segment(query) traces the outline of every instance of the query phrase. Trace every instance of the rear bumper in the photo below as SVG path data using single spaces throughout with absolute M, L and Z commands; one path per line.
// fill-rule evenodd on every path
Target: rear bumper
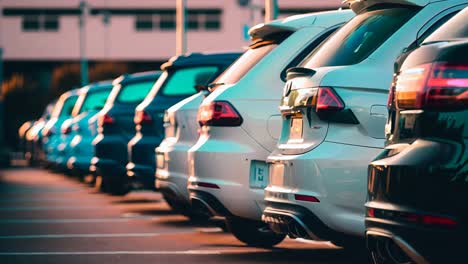
M 307 210 L 316 217 L 330 229 L 347 236 L 364 237 L 365 227 L 364 221 L 365 215 L 364 205 L 366 197 L 367 172 L 367 165 L 382 149 L 348 145 L 329 142 L 323 142 L 315 149 L 306 153 L 297 155 L 271 155 L 267 158 L 270 166 L 269 174 L 270 182 L 265 191 L 265 199 L 270 205 L 270 209 L 275 209 L 275 205 L 294 205 Z M 296 195 L 317 199 L 318 202 L 296 199 Z M 315 231 L 315 226 L 310 226 L 312 233 L 320 233 L 320 230 Z M 331 239 L 327 237 L 321 239 Z
M 131 162 L 126 165 L 126 173 L 129 178 L 130 181 L 132 182 L 140 188 L 147 189 L 151 189 L 151 190 L 155 188 L 154 184 L 155 180 L 155 172 L 153 167 L 139 164 L 135 164 Z
M 79 172 L 81 174 L 89 174 L 90 172 L 89 167 L 90 169 L 91 162 L 91 158 L 76 157 L 72 157 L 68 160 L 67 165 L 67 167 L 72 170 Z
M 100 176 L 104 175 L 112 177 L 125 177 L 126 175 L 126 168 L 120 163 L 114 160 L 105 159 L 101 159 L 94 157 L 91 161 L 90 167 L 89 169 L 92 174 L 96 176 Z
M 315 215 L 308 209 L 298 205 L 274 202 L 268 202 L 262 216 L 262 221 L 268 223 L 271 229 L 278 233 L 286 234 L 291 237 L 327 241 L 336 241 L 344 236 L 334 231 L 327 226 Z
M 369 249 L 378 250 L 382 250 L 382 246 L 391 243 L 397 246 L 409 257 L 416 263 L 456 263 L 465 257 L 465 248 L 468 241 L 466 230 L 441 228 L 417 226 L 417 225 L 368 217 L 366 220 L 366 235 L 367 245 Z
M 151 181 L 151 185 L 154 186 L 154 179 L 156 170 L 155 153 L 155 148 L 158 146 L 162 139 L 160 137 L 148 136 L 138 134 L 128 142 L 129 162 L 126 167 L 127 167 L 127 173 L 130 178 L 134 177 L 136 181 L 144 180 L 143 181 L 147 187 L 148 179 L 152 180 Z
M 190 203 L 190 196 L 187 187 L 187 182 L 189 177 L 188 166 L 188 160 L 187 151 L 197 142 L 186 141 L 183 143 L 172 142 L 168 140 L 164 140 L 156 150 L 156 158 L 158 165 L 156 172 L 156 189 L 169 190 L 174 194 L 176 199 L 186 203 Z
M 91 161 L 90 170 L 93 174 L 98 175 L 119 175 L 126 176 L 126 165 L 128 161 L 127 141 L 123 137 L 116 135 L 98 135 L 93 143 L 95 152 L 95 157 L 93 157 Z
M 261 215 L 264 208 L 264 191 L 263 187 L 251 187 L 251 165 L 253 161 L 264 161 L 269 154 L 247 135 L 238 140 L 199 140 L 194 147 L 189 150 L 188 155 L 189 172 L 195 176 L 190 176 L 188 180 L 188 189 L 193 201 L 193 194 L 200 191 L 211 195 L 233 215 L 253 220 L 261 221 Z M 242 131 L 233 131 L 230 133 L 237 133 L 237 136 L 242 135 Z M 207 187 L 209 185 L 218 187 L 213 188 Z M 265 173 L 265 179 L 267 179 L 266 171 Z

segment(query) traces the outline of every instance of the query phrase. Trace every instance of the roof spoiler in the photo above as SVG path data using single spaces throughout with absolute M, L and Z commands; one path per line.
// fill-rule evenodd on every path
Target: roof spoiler
M 406 5 L 421 6 L 425 6 L 430 3 L 434 1 L 435 0 L 343 0 L 342 3 L 345 4 L 349 5 L 350 8 L 357 14 L 361 13 L 362 12 L 366 9 L 372 6 L 379 4 L 401 4 Z

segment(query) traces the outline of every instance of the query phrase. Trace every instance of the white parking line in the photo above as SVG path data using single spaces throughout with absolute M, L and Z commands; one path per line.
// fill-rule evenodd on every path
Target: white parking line
M 187 234 L 196 233 L 196 230 L 188 230 L 186 231 L 165 232 L 161 233 L 124 233 L 90 234 L 54 234 L 32 235 L 12 235 L 0 236 L 0 240 L 19 239 L 51 239 L 72 238 L 119 238 L 124 237 L 129 238 L 136 237 L 134 238 L 141 237 L 152 237 L 164 235 L 183 234 Z

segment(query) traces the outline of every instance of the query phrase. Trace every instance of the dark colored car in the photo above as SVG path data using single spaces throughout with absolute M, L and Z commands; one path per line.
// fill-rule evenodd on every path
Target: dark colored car
M 468 241 L 468 71 L 468 9 L 465 8 L 425 40 L 421 46 L 409 54 L 396 72 L 389 98 L 389 118 L 386 126 L 387 142 L 386 149 L 369 165 L 368 180 L 368 201 L 366 205 L 366 236 L 369 250 L 375 263 L 462 263 Z
M 128 192 L 127 183 L 126 170 L 125 166 L 128 162 L 128 156 L 127 145 L 129 141 L 133 136 L 135 132 L 134 120 L 134 113 L 136 106 L 142 102 L 153 86 L 155 82 L 162 73 L 158 71 L 140 73 L 124 75 L 113 81 L 113 89 L 103 109 L 99 114 L 98 123 L 98 135 L 93 139 L 94 151 L 94 156 L 91 160 L 90 171 L 96 176 L 102 191 L 108 192 L 115 195 L 122 195 Z
M 136 133 L 132 140 L 128 143 L 129 157 L 129 162 L 127 165 L 127 174 L 134 186 L 141 187 L 148 189 L 154 189 L 155 175 L 155 149 L 161 142 L 164 138 L 164 126 L 163 128 L 165 110 L 180 101 L 198 92 L 199 88 L 205 86 L 212 81 L 240 56 L 240 53 L 214 53 L 210 54 L 194 53 L 189 55 L 174 57 L 164 64 L 161 68 L 164 72 L 145 99 L 135 110 L 135 117 Z

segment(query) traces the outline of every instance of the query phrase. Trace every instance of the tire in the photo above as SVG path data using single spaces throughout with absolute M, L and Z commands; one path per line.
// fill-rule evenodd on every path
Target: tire
M 274 233 L 268 226 L 268 225 L 262 222 L 256 221 L 235 217 L 226 218 L 226 222 L 228 229 L 237 239 L 246 244 L 250 246 L 266 248 L 270 248 L 280 243 L 285 239 L 286 235 Z

